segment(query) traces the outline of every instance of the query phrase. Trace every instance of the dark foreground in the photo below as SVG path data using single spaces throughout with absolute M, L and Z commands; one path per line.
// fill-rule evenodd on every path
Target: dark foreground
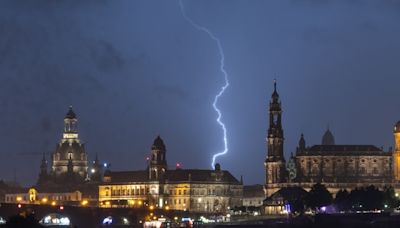
M 300 217 L 288 219 L 289 218 L 271 219 L 265 219 L 254 221 L 245 221 L 236 223 L 215 225 L 214 227 L 220 227 L 218 228 L 227 227 L 258 227 L 281 228 L 351 228 L 396 228 L 400 227 L 400 215 L 380 214 L 336 214 L 332 215 L 328 214 L 324 214 L 320 215 L 317 215 L 313 217 Z
M 19 208 L 15 205 L 6 205 L 4 204 L 0 206 L 0 216 L 7 219 L 8 224 L 4 225 L 0 225 L 0 227 L 43 227 L 37 223 L 42 218 L 50 213 L 58 213 L 68 216 L 71 220 L 71 225 L 67 227 L 87 228 L 106 227 L 143 227 L 142 220 L 149 212 L 148 210 L 122 209 L 81 208 L 77 207 L 66 207 L 61 210 L 57 207 L 34 206 Z M 315 228 L 319 227 L 324 228 L 383 228 L 400 227 L 400 214 L 379 213 L 361 214 L 354 213 L 352 214 L 321 214 L 314 216 L 305 216 L 293 218 L 281 217 L 282 218 L 259 217 L 255 217 L 247 219 L 231 218 L 235 221 L 229 223 L 197 225 L 193 227 L 204 227 L 208 228 L 215 227 L 259 227 L 282 228 Z M 180 217 L 187 216 L 194 218 L 199 215 L 187 214 L 183 216 L 182 212 L 164 211 L 155 211 L 150 211 L 156 215 L 164 214 L 166 218 Z M 129 224 L 122 223 L 110 225 L 103 225 L 102 222 L 106 216 L 113 216 L 115 223 L 117 218 L 122 218 L 129 221 Z M 35 212 L 28 216 L 23 212 L 28 210 Z

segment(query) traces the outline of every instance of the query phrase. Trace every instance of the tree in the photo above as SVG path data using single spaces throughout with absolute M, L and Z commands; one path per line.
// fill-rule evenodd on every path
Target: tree
M 392 208 L 398 207 L 399 205 L 399 201 L 393 188 L 394 187 L 385 187 L 383 190 L 383 201 L 384 205 L 387 205 L 387 207 Z
M 327 190 L 325 186 L 319 183 L 313 185 L 306 198 L 306 205 L 311 208 L 316 209 L 321 207 L 330 205 L 332 202 L 332 197 L 331 193 Z
M 338 210 L 340 211 L 344 211 L 350 209 L 351 205 L 350 205 L 348 197 L 349 197 L 349 192 L 345 189 L 343 190 L 339 190 L 337 193 L 333 202 Z

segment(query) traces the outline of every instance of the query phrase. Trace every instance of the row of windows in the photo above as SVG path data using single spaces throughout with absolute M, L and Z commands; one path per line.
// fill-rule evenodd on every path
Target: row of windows
M 324 160 L 326 164 L 327 163 L 328 163 L 332 161 L 337 161 L 335 162 L 341 163 L 342 161 L 346 161 L 351 163 L 351 162 L 355 161 L 353 159 L 345 160 L 337 159 L 339 160 L 332 160 L 326 159 Z M 315 163 L 319 163 L 321 161 L 318 159 L 313 159 L 314 164 Z M 367 161 L 364 159 L 359 160 L 363 163 L 364 163 Z M 388 163 L 388 160 L 387 159 L 382 161 L 384 161 L 384 163 Z M 374 159 L 373 161 L 374 163 L 378 162 L 378 160 Z M 301 160 L 302 163 L 304 163 L 307 161 L 305 160 Z
M 52 195 L 50 196 L 44 196 L 40 198 L 36 198 L 36 200 L 40 200 L 45 198 L 49 200 L 64 201 L 71 201 L 72 199 L 73 198 L 69 195 Z M 6 196 L 6 201 L 8 202 L 12 202 L 17 201 L 17 198 L 21 197 L 19 196 Z M 26 201 L 28 200 L 28 198 L 27 196 L 23 196 L 22 195 L 21 200 Z
M 175 200 L 170 199 L 169 201 L 168 199 L 169 204 L 176 205 L 186 204 L 186 199 L 173 199 Z
M 375 175 L 382 173 L 389 171 L 386 169 L 381 170 L 377 167 L 373 167 L 371 173 Z M 347 169 L 347 173 L 349 176 L 354 175 L 356 175 L 357 173 L 355 173 L 357 170 L 353 167 L 348 167 Z M 358 173 L 359 174 L 367 174 L 368 172 L 366 167 L 362 166 L 358 168 Z M 312 167 L 311 169 L 311 173 L 317 175 L 319 174 L 320 170 L 320 168 L 318 167 Z M 323 173 L 327 174 L 328 173 L 333 173 L 333 169 L 328 169 L 324 168 L 323 171 Z M 344 170 L 340 169 L 336 169 L 334 173 L 337 174 L 343 174 L 345 173 Z
M 149 189 L 147 188 L 141 188 L 139 189 L 115 189 L 111 190 L 111 195 L 114 196 L 123 196 L 138 195 L 142 195 L 149 194 Z M 106 190 L 105 192 L 105 196 L 109 196 L 109 190 Z
M 173 189 L 175 190 L 170 190 L 170 194 L 173 195 L 186 195 L 190 192 L 191 195 L 226 195 L 230 193 L 235 195 L 235 191 L 230 191 L 227 189 L 193 189 L 189 191 L 185 189 Z

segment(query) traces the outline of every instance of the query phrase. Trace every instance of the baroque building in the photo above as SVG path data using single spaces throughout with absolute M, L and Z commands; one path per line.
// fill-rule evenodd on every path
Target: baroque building
M 166 147 L 162 139 L 158 136 L 153 143 L 147 169 L 135 171 L 106 171 L 104 177 L 104 181 L 99 187 L 99 202 L 101 207 L 143 207 L 144 205 L 175 210 L 188 210 L 196 212 L 225 212 L 230 208 L 242 205 L 243 184 L 239 181 L 229 172 L 221 169 L 220 165 L 216 164 L 214 170 L 182 169 L 178 166 L 174 169 L 168 169 L 166 157 Z
M 64 128 L 63 137 L 57 145 L 55 150 L 52 155 L 52 163 L 51 174 L 56 180 L 61 179 L 67 176 L 73 177 L 75 180 L 73 181 L 84 181 L 87 176 L 88 172 L 88 167 L 87 154 L 85 150 L 84 144 L 80 141 L 77 128 L 78 122 L 76 115 L 71 106 L 64 119 Z
M 102 170 L 102 166 L 99 161 L 97 155 L 92 164 L 89 164 L 88 159 L 88 155 L 85 149 L 85 145 L 80 139 L 78 131 L 78 118 L 71 106 L 66 114 L 64 118 L 64 127 L 62 136 L 53 153 L 51 153 L 51 162 L 49 165 L 44 154 L 41 162 L 39 175 L 37 183 L 33 188 L 42 192 L 61 193 L 66 191 L 71 192 L 78 191 L 82 193 L 82 197 L 91 201 L 97 201 L 98 197 L 98 185 L 102 180 L 103 175 Z
M 342 189 L 350 190 L 355 188 L 369 185 L 373 185 L 379 188 L 390 186 L 394 187 L 396 192 L 400 190 L 400 120 L 396 125 L 394 129 L 395 145 L 395 150 L 384 151 L 383 149 L 372 145 L 342 145 L 336 144 L 334 135 L 328 128 L 323 137 L 320 145 L 307 146 L 305 136 L 301 133 L 298 146 L 286 163 L 283 154 L 283 142 L 284 138 L 281 119 L 282 112 L 282 108 L 277 91 L 275 81 L 274 86 L 274 91 L 271 98 L 269 113 L 269 127 L 267 135 L 267 156 L 265 162 L 266 181 L 265 182 L 265 192 L 268 202 L 269 197 L 283 188 L 298 187 L 308 190 L 316 183 L 321 183 L 325 185 L 329 191 L 333 194 Z

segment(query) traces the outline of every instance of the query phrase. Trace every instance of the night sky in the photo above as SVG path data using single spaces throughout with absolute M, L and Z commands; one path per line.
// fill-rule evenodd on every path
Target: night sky
M 223 84 L 223 76 L 219 68 L 219 53 L 215 42 L 205 33 L 195 29 L 182 16 L 178 1 L 44 0 L 26 1 L 2 0 L 0 6 L 0 179 L 12 180 L 15 174 L 18 181 L 26 185 L 36 183 L 42 153 L 52 153 L 62 134 L 64 117 L 71 104 L 79 118 L 80 137 L 85 143 L 90 160 L 97 153 L 101 161 L 111 162 L 113 170 L 145 169 L 145 159 L 156 136 L 160 134 L 167 146 L 167 161 L 172 168 L 176 162 L 181 162 L 184 168 L 210 169 L 211 155 L 223 149 L 222 132 L 215 120 L 217 116 L 211 105 L 215 95 Z M 228 130 L 229 152 L 218 160 L 223 169 L 230 170 L 238 179 L 242 174 L 246 184 L 263 183 L 268 104 L 273 88 L 273 79 L 277 77 L 279 93 L 282 101 L 286 156 L 294 152 L 301 133 L 305 134 L 307 145 L 319 144 L 328 124 L 338 144 L 372 144 L 386 149 L 393 144 L 392 127 L 400 118 L 399 86 L 400 78 L 400 1 L 388 0 L 375 1 L 353 0 L 233 1 L 183 1 L 188 17 L 211 30 L 221 41 L 225 54 L 226 69 L 229 75 L 230 86 L 218 103 Z

